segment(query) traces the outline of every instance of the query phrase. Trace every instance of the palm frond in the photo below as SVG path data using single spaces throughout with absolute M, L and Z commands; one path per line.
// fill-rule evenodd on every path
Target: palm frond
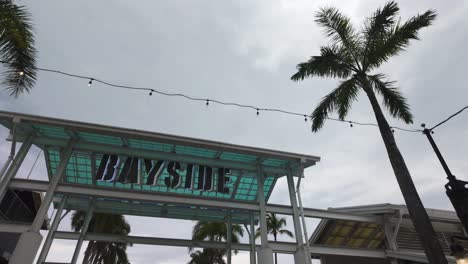
M 337 46 L 333 45 L 331 46 L 327 46 L 321 47 L 321 52 L 320 56 L 312 56 L 307 62 L 299 63 L 296 68 L 297 68 L 297 72 L 291 78 L 291 80 L 298 81 L 303 80 L 307 77 L 314 77 L 312 76 L 335 78 L 347 78 L 353 71 L 352 59 L 341 49 Z
M 375 48 L 379 45 L 375 45 L 381 40 L 381 38 L 388 34 L 388 30 L 395 24 L 395 16 L 398 14 L 399 10 L 398 4 L 394 1 L 390 1 L 381 9 L 377 9 L 375 13 L 370 17 L 367 20 L 364 26 L 363 33 L 364 42 L 366 43 L 364 48 L 363 65 L 364 71 L 367 67 L 367 63 L 366 60 L 369 53 L 372 54 L 375 50 Z
M 356 101 L 358 95 L 359 89 L 358 82 L 355 77 L 350 79 L 342 82 L 339 86 L 339 92 L 337 95 L 336 101 L 338 109 L 337 110 L 339 118 L 339 119 L 343 120 L 347 115 L 349 111 L 351 108 L 353 102 Z
M 293 233 L 291 231 L 284 229 L 277 231 L 280 233 L 278 234 L 285 235 L 286 235 L 292 238 L 294 237 Z
M 337 99 L 336 99 L 339 92 L 339 88 L 337 88 L 334 90 L 329 94 L 322 98 L 320 102 L 314 110 L 311 116 L 312 124 L 312 131 L 316 133 L 319 129 L 323 127 L 325 121 L 328 117 L 329 113 L 330 113 L 335 110 L 336 104 Z
M 34 44 L 33 26 L 30 20 L 30 15 L 24 6 L 18 6 L 7 0 L 0 0 L 0 59 L 5 62 L 6 71 L 3 73 L 5 89 L 10 91 L 10 95 L 17 97 L 24 92 L 28 92 L 34 86 L 36 79 L 36 51 Z
M 331 38 L 332 42 L 336 45 L 343 46 L 346 50 L 348 54 L 352 56 L 357 68 L 359 68 L 358 56 L 359 54 L 359 39 L 357 34 L 351 23 L 350 18 L 342 14 L 337 8 L 331 7 L 327 7 L 325 8 L 321 8 L 316 14 L 316 22 L 324 28 L 324 32 L 327 36 Z
M 411 40 L 419 40 L 419 31 L 423 28 L 427 27 L 432 24 L 436 17 L 436 12 L 432 10 L 429 10 L 421 15 L 416 15 L 401 25 L 398 23 L 389 30 L 385 36 L 381 37 L 379 41 L 375 45 L 372 51 L 367 54 L 367 61 L 368 59 L 367 68 L 370 69 L 380 66 L 384 62 L 385 62 L 391 57 L 398 54 L 406 49 L 410 43 Z
M 405 97 L 401 94 L 397 87 L 394 86 L 394 82 L 388 81 L 384 81 L 385 76 L 381 74 L 367 76 L 367 77 L 376 92 L 382 96 L 384 105 L 389 111 L 393 117 L 398 118 L 402 120 L 408 124 L 413 123 L 413 117 L 410 111 L 410 109 Z
M 311 117 L 312 121 L 312 131 L 315 132 L 319 130 L 323 126 L 325 121 L 328 117 L 331 112 L 338 110 L 339 116 L 340 119 L 344 119 L 348 112 L 351 107 L 352 103 L 357 97 L 358 91 L 358 87 L 356 79 L 354 78 L 344 81 L 328 95 L 324 97 L 318 105 L 314 110 Z

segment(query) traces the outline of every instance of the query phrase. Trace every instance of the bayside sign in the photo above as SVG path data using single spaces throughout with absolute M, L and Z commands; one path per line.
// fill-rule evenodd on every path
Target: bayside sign
M 230 190 L 227 186 L 230 181 L 230 169 L 226 168 L 214 168 L 209 166 L 194 164 L 184 164 L 174 161 L 152 160 L 135 157 L 125 157 L 108 154 L 104 154 L 100 162 L 96 176 L 97 181 L 128 183 L 141 184 L 155 186 L 163 186 L 174 189 L 181 188 L 211 192 L 216 192 L 225 194 L 229 194 Z M 146 182 L 144 182 L 144 174 L 146 174 Z

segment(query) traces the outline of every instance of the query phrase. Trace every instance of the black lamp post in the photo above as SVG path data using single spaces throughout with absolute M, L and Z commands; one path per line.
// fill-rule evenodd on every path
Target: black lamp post
M 447 178 L 449 182 L 445 185 L 446 193 L 450 200 L 454 208 L 466 231 L 468 232 L 468 182 L 462 181 L 457 179 L 451 172 L 448 166 L 439 150 L 432 137 L 432 130 L 425 128 L 425 124 L 420 125 L 424 128 L 423 132 L 427 137 L 442 166 L 447 174 Z M 466 263 L 468 264 L 468 260 Z

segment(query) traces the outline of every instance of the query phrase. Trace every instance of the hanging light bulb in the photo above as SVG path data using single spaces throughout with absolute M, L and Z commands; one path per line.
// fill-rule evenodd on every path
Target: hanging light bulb
M 19 71 L 18 74 L 19 76 L 23 76 L 24 74 L 24 72 L 23 71 Z
M 352 121 L 349 121 L 350 125 L 350 127 L 353 127 L 353 125 Z
M 93 79 L 90 79 L 88 83 L 88 86 L 91 86 L 93 81 Z
M 209 100 L 207 98 L 206 102 L 206 106 L 209 106 Z
M 306 123 L 308 120 L 306 115 L 304 115 L 304 119 Z
M 395 133 L 395 130 L 393 128 L 391 129 L 392 133 Z
M 257 110 L 256 114 L 257 114 L 258 117 L 259 113 L 259 109 L 257 107 L 256 111 Z
M 153 90 L 151 90 L 149 94 L 149 96 L 152 96 L 153 92 Z

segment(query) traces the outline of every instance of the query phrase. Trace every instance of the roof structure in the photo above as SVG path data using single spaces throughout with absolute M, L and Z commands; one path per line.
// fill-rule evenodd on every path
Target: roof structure
M 33 144 L 44 151 L 49 179 L 53 177 L 61 160 L 61 151 L 67 144 L 74 143 L 72 155 L 68 162 L 64 179 L 64 183 L 123 189 L 132 191 L 221 200 L 228 202 L 232 200 L 256 204 L 259 191 L 259 174 L 264 175 L 264 186 L 263 191 L 266 202 L 269 198 L 278 178 L 287 175 L 300 176 L 302 169 L 312 166 L 321 159 L 318 157 L 251 147 L 131 129 L 45 117 L 0 111 L 0 124 L 10 129 L 15 129 L 16 140 L 20 141 L 33 136 Z M 185 219 L 199 219 L 204 217 L 210 220 L 224 218 L 224 214 L 218 209 L 170 204 L 157 204 L 105 199 L 98 199 L 96 203 L 97 211 L 115 212 L 140 215 L 170 217 Z M 78 209 L 88 206 L 89 200 L 87 196 L 70 198 L 65 208 Z M 240 221 L 246 220 L 240 211 L 237 215 Z
M 330 211 L 341 212 L 372 216 L 386 216 L 385 223 L 357 222 L 358 221 L 325 219 L 321 221 L 308 241 L 312 245 L 321 245 L 334 247 L 347 248 L 370 250 L 381 250 L 387 252 L 387 256 L 415 262 L 411 263 L 426 263 L 427 261 L 424 256 L 422 244 L 419 239 L 410 219 L 406 205 L 382 204 L 376 204 L 374 205 L 369 205 L 335 208 L 329 208 Z M 426 209 L 430 219 L 446 255 L 450 255 L 449 243 L 451 236 L 464 236 L 462 225 L 455 212 L 446 210 L 432 209 Z M 393 237 L 394 249 L 389 245 L 389 237 Z M 468 243 L 460 242 L 466 248 L 468 248 Z M 371 263 L 381 263 L 375 260 L 377 262 L 368 262 Z

